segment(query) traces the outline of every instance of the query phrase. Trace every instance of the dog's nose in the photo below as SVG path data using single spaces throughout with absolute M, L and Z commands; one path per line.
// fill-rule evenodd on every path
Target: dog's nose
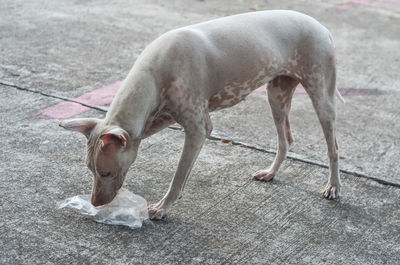
M 103 205 L 104 203 L 98 200 L 96 200 L 96 198 L 92 196 L 91 201 L 92 205 L 96 207 L 99 206 Z

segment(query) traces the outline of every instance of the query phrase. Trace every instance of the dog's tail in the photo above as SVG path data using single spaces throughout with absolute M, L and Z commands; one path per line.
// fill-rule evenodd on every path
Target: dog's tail
M 340 92 L 336 87 L 335 92 L 336 96 L 339 98 L 342 103 L 345 103 L 345 99 L 343 97 L 340 93 Z

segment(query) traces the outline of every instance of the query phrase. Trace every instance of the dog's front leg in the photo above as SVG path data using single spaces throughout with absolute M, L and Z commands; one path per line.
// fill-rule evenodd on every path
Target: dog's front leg
M 197 119 L 193 119 L 191 123 L 186 125 L 182 124 L 185 130 L 185 141 L 183 151 L 178 166 L 177 170 L 166 194 L 157 204 L 153 204 L 149 206 L 149 215 L 150 219 L 157 220 L 165 217 L 170 207 L 177 198 L 179 198 L 195 161 L 203 145 L 208 133 L 207 131 L 206 120 L 203 119 L 199 122 L 193 122 Z

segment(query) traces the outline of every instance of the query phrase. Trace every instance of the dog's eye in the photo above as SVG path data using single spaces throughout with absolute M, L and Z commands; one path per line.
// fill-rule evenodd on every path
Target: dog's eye
M 99 175 L 102 177 L 110 177 L 111 176 L 111 172 L 99 172 Z

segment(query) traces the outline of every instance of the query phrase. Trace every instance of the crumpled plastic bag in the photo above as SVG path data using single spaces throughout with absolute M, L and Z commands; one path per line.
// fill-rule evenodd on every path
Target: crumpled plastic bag
M 133 229 L 142 227 L 142 224 L 144 220 L 148 219 L 147 201 L 142 197 L 131 192 L 123 188 L 121 188 L 114 199 L 110 203 L 96 207 L 90 203 L 91 195 L 79 195 L 72 197 L 66 199 L 57 203 L 58 209 L 69 207 L 77 210 L 82 214 L 87 215 L 92 217 L 94 221 L 101 223 L 115 225 L 123 225 Z

